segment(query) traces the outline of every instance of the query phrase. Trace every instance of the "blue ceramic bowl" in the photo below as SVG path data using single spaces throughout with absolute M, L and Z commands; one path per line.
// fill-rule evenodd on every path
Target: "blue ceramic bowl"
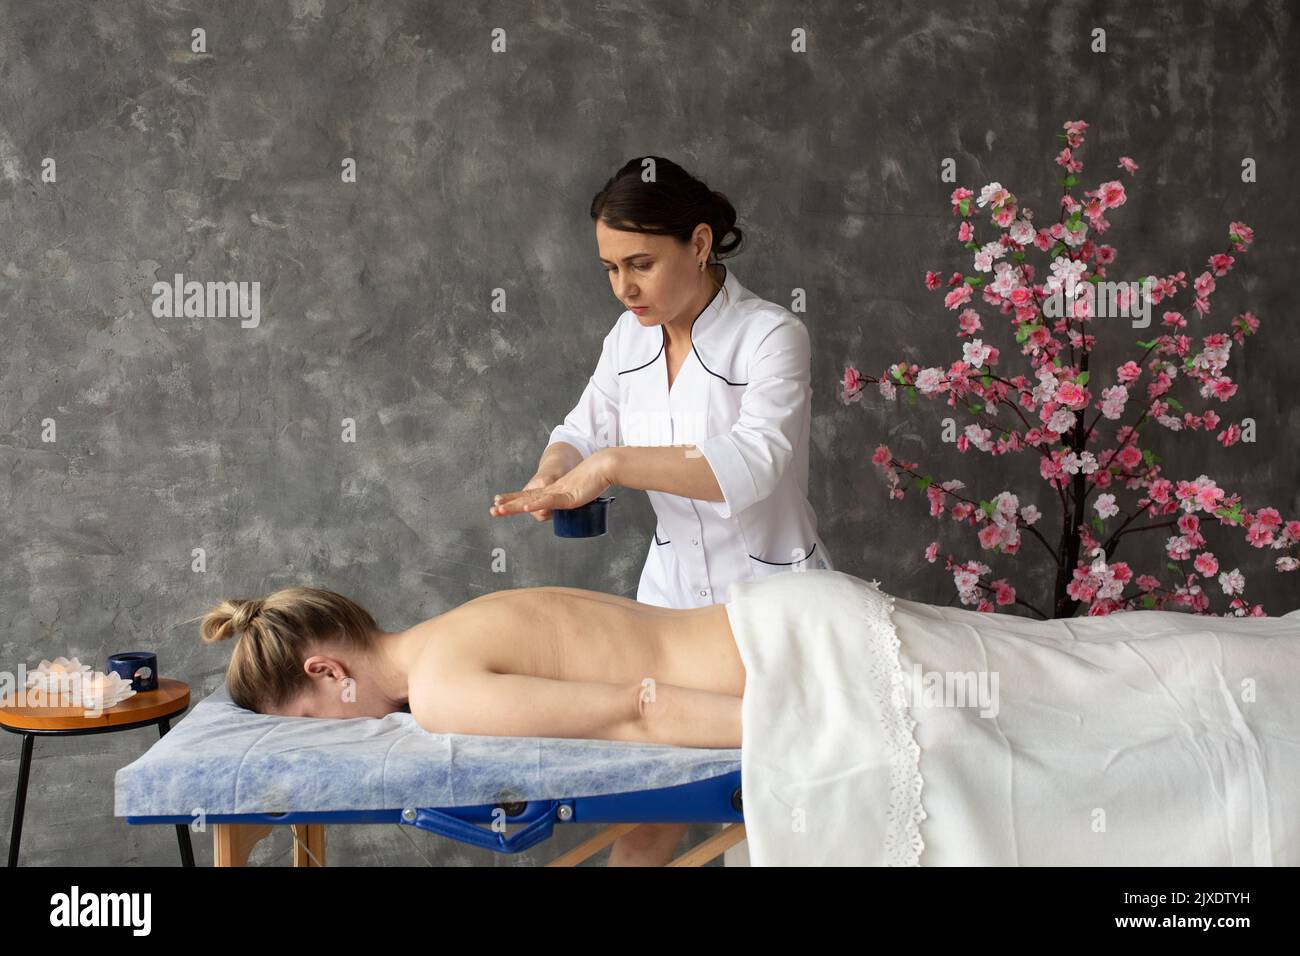
M 585 505 L 572 509 L 552 509 L 552 518 L 555 536 L 569 538 L 583 538 L 599 536 L 606 533 L 607 527 L 608 506 L 615 496 L 596 498 Z
M 109 656 L 107 660 L 107 668 L 109 672 L 118 674 L 122 679 L 130 681 L 133 689 L 139 692 L 158 689 L 157 656 L 148 652 L 125 652 Z

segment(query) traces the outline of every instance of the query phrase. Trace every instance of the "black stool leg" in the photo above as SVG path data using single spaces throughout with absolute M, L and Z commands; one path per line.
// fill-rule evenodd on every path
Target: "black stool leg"
M 8 861 L 8 867 L 16 867 L 18 863 L 18 856 L 31 763 L 34 738 L 33 734 L 22 734 L 23 739 L 18 782 L 15 800 Z
M 188 825 L 179 824 L 175 826 L 183 867 L 195 867 L 191 838 Z M 158 722 L 160 738 L 166 734 L 169 729 L 169 718 L 163 718 Z

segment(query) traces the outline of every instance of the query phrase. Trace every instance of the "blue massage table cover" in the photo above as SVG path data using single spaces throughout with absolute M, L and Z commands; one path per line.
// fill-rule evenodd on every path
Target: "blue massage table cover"
M 521 801 L 561 799 L 660 789 L 720 776 L 741 769 L 741 749 L 708 749 L 597 740 L 433 734 L 424 730 L 407 711 L 379 718 L 314 718 L 270 716 L 235 706 L 223 682 L 138 759 L 117 771 L 115 778 L 115 816 L 265 813 L 460 807 Z

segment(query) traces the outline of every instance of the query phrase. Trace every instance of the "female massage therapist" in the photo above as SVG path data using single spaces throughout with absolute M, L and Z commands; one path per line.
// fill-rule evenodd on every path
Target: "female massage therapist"
M 817 518 L 807 498 L 811 404 L 809 336 L 801 321 L 786 310 L 749 292 L 726 266 L 709 262 L 712 254 L 734 251 L 742 238 L 731 203 L 666 158 L 641 156 L 626 163 L 594 198 L 591 207 L 599 253 L 617 299 L 627 307 L 605 338 L 598 364 L 577 405 L 552 433 L 534 476 L 521 491 L 496 495 L 491 516 L 529 512 L 538 522 L 551 518 L 551 509 L 579 507 L 614 485 L 646 490 L 658 520 L 636 594 L 639 602 L 678 609 L 727 602 L 730 583 L 785 571 L 834 567 L 817 532 Z M 661 865 L 672 858 L 686 824 L 644 824 L 614 843 L 609 865 Z

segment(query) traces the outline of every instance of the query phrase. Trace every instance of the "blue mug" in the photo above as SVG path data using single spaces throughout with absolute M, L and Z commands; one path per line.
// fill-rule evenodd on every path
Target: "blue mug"
M 154 690 L 158 687 L 157 656 L 149 652 L 124 652 L 108 656 L 107 667 L 109 673 L 117 673 L 122 679 L 130 681 L 133 689 L 138 692 Z
M 572 509 L 552 509 L 552 518 L 555 536 L 570 538 L 581 538 L 599 536 L 607 532 L 607 515 L 609 503 L 614 500 L 614 496 L 601 496 L 582 506 Z

